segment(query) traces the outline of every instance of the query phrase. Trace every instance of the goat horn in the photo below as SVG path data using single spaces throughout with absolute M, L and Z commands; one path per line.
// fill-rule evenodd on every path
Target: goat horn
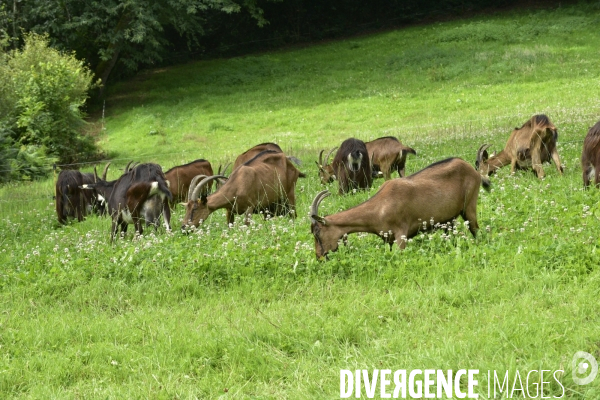
M 319 159 L 318 163 L 321 167 L 323 165 L 322 154 L 323 156 L 324 150 L 324 149 L 320 151 L 319 155 Z
M 226 170 L 228 169 L 231 164 L 231 162 L 228 162 L 225 166 L 221 172 L 220 170 L 220 174 L 225 175 Z
M 482 155 L 483 151 L 484 151 L 492 145 L 487 144 L 483 144 L 478 150 L 477 155 L 477 161 L 480 162 L 482 161 Z
M 111 162 L 108 162 L 104 168 L 102 176 L 102 180 L 106 181 L 107 175 L 107 173 L 108 169 L 111 164 Z
M 129 170 L 130 165 L 133 163 L 133 160 L 129 162 L 126 166 L 124 170 L 124 173 L 127 173 Z
M 323 191 L 319 192 L 314 199 L 312 204 L 311 207 L 311 219 L 314 223 L 314 219 L 313 216 L 318 216 L 318 208 L 322 200 L 332 194 L 327 190 Z
M 190 201 L 194 188 L 195 188 L 198 181 L 207 177 L 206 175 L 201 174 L 196 176 L 195 176 L 190 183 L 189 188 L 187 199 Z
M 141 164 L 139 162 L 135 162 L 130 166 L 129 171 L 130 171 L 137 167 L 137 166 Z
M 99 179 L 97 173 L 97 168 L 95 164 L 94 166 L 94 183 L 97 183 L 98 179 Z
M 190 201 L 194 201 L 198 200 L 198 197 L 201 189 L 209 182 L 216 179 L 222 178 L 226 178 L 225 176 L 221 175 L 212 175 L 214 176 L 207 177 L 202 180 L 194 189 L 191 195 Z
M 337 147 L 332 148 L 328 153 L 325 159 L 325 164 L 328 165 L 329 161 L 329 159 L 330 155 L 339 147 L 335 146 Z

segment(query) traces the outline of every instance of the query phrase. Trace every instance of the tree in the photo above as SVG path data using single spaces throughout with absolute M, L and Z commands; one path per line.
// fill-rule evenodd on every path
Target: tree
M 86 101 L 88 90 L 94 86 L 91 71 L 71 53 L 64 53 L 49 47 L 49 37 L 28 33 L 24 38 L 23 49 L 0 53 L 0 148 L 11 147 L 14 152 L 12 165 L 21 172 L 16 172 L 16 176 L 33 178 L 43 173 L 39 166 L 56 158 L 63 164 L 87 159 L 97 151 L 92 138 L 81 134 L 84 123 L 81 108 Z
M 20 25 L 27 30 L 49 34 L 54 45 L 67 49 L 75 50 L 79 56 L 90 61 L 104 88 L 117 64 L 129 70 L 135 70 L 142 65 L 149 65 L 161 61 L 168 52 L 170 43 L 165 34 L 165 30 L 174 30 L 185 40 L 190 48 L 199 45 L 199 39 L 204 33 L 205 18 L 208 13 L 215 10 L 228 14 L 247 10 L 260 25 L 265 24 L 261 9 L 256 4 L 256 0 L 110 0 L 97 1 L 77 0 L 65 0 L 57 2 L 49 2 L 45 0 L 30 0 L 18 4 L 20 8 L 13 13 L 12 21 L 18 20 Z

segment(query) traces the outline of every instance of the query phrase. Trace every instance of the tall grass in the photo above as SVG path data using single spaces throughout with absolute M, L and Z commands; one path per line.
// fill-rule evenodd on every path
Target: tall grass
M 112 89 L 102 146 L 118 160 L 110 178 L 130 159 L 161 162 L 165 168 L 203 156 L 218 165 L 260 141 L 277 140 L 287 152 L 302 158 L 308 178 L 297 181 L 297 218 L 254 219 L 248 228 L 239 221 L 228 229 L 223 212 L 215 212 L 193 235 L 148 231 L 141 237 L 128 236 L 110 245 L 108 219 L 89 216 L 86 221 L 59 227 L 53 212 L 52 180 L 0 188 L 0 395 L 20 398 L 338 398 L 340 369 L 480 369 L 480 395 L 486 399 L 487 370 L 525 374 L 532 369 L 563 370 L 564 399 L 598 398 L 600 381 L 578 387 L 571 379 L 571 358 L 576 351 L 587 351 L 600 359 L 600 318 L 597 311 L 600 284 L 599 191 L 582 189 L 579 161 L 584 133 L 599 117 L 600 34 L 595 28 L 600 11 L 590 4 L 554 10 L 517 13 L 418 27 L 300 49 L 233 59 L 196 63 L 145 73 Z M 548 176 L 542 181 L 523 170 L 511 177 L 507 167 L 493 177 L 491 194 L 482 191 L 478 205 L 479 235 L 474 240 L 459 218 L 454 230 L 418 234 L 403 251 L 391 250 L 376 237 L 357 233 L 326 262 L 316 262 L 307 213 L 314 195 L 321 190 L 314 161 L 319 151 L 351 135 L 366 139 L 393 134 L 418 151 L 419 157 L 409 156 L 407 172 L 412 173 L 443 157 L 459 156 L 473 162 L 477 147 L 487 141 L 500 150 L 512 129 L 540 111 L 546 113 L 559 128 L 559 153 L 567 171 L 561 178 L 552 164 L 543 166 Z M 320 208 L 325 215 L 356 205 L 374 194 L 381 181 L 369 192 L 327 198 Z M 561 388 L 554 384 L 544 396 L 561 396 Z M 173 218 L 175 228 L 183 210 L 178 207 Z

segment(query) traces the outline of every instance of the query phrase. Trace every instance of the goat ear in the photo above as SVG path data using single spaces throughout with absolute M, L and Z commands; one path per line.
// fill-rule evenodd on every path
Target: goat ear
M 324 225 L 326 225 L 327 224 L 325 219 L 323 217 L 316 215 L 311 215 L 311 219 Z

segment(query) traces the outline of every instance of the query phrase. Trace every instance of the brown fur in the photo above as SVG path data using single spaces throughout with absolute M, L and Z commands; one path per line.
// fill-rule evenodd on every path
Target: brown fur
M 582 165 L 583 179 L 584 187 L 588 187 L 591 183 L 592 179 L 596 187 L 600 187 L 600 120 L 594 126 L 589 129 L 584 141 L 581 161 Z
M 172 200 L 172 195 L 169 189 L 162 169 L 158 164 L 150 163 L 144 163 L 130 169 L 117 180 L 109 182 L 102 180 L 96 183 L 83 185 L 83 189 L 89 190 L 93 189 L 105 198 L 107 213 L 112 217 L 111 236 L 112 241 L 120 229 L 123 234 L 127 232 L 128 221 L 127 214 L 131 216 L 137 232 L 141 234 L 143 232 L 141 224 L 142 219 L 148 225 L 158 226 L 161 214 L 164 218 L 168 230 L 170 230 L 170 209 L 167 201 Z M 156 188 L 152 189 L 154 184 Z
M 510 164 L 512 174 L 517 169 L 532 169 L 541 180 L 545 175 L 542 165 L 543 162 L 549 162 L 553 160 L 559 173 L 563 175 L 563 170 L 557 150 L 556 145 L 558 134 L 556 128 L 545 115 L 535 115 L 520 128 L 515 128 L 511 134 L 504 149 L 498 154 L 488 158 L 487 149 L 488 145 L 481 146 L 477 156 L 476 166 L 482 175 L 486 176 L 491 175 L 504 166 Z
M 262 152 L 267 150 L 274 151 L 280 153 L 284 153 L 278 144 L 272 143 L 262 143 L 251 148 L 246 151 L 237 157 L 234 163 L 232 172 L 234 171 L 241 165 L 249 161 Z
M 483 177 L 466 162 L 457 158 L 451 158 L 431 165 L 423 170 L 404 179 L 395 179 L 385 182 L 377 193 L 367 201 L 353 208 L 325 217 L 318 216 L 318 206 L 321 200 L 329 194 L 326 190 L 318 194 L 311 208 L 311 231 L 315 239 L 315 250 L 318 260 L 325 256 L 328 252 L 337 250 L 339 240 L 346 234 L 358 232 L 366 232 L 378 235 L 391 246 L 395 241 L 402 250 L 406 246 L 406 240 L 417 235 L 420 230 L 434 228 L 429 221 L 433 219 L 435 224 L 448 222 L 460 215 L 465 221 L 469 221 L 469 228 L 474 237 L 477 233 L 478 227 L 476 208 L 480 184 L 489 191 L 490 183 L 488 177 Z
M 177 166 L 170 169 L 165 173 L 166 180 L 169 182 L 169 188 L 173 197 L 173 201 L 170 202 L 172 207 L 179 202 L 185 201 L 189 190 L 190 183 L 195 176 L 200 175 L 213 176 L 213 170 L 209 161 L 203 159 L 199 159 L 184 165 Z M 212 181 L 206 189 L 210 190 L 212 186 Z
M 372 181 L 372 175 L 370 162 L 366 147 L 363 141 L 353 138 L 345 140 L 340 146 L 336 154 L 332 163 L 332 167 L 339 184 L 339 194 L 344 194 L 356 189 L 367 189 L 371 187 Z M 351 163 L 349 159 L 353 160 Z
M 374 170 L 382 173 L 385 180 L 390 180 L 392 171 L 397 171 L 400 177 L 405 177 L 405 167 L 407 155 L 410 153 L 416 155 L 416 151 L 409 147 L 405 146 L 395 137 L 388 136 L 376 139 L 365 143 L 369 156 L 372 161 L 372 167 Z
M 186 206 L 186 212 L 182 229 L 192 225 L 196 227 L 213 212 L 219 209 L 225 209 L 227 213 L 227 223 L 233 223 L 235 214 L 242 214 L 246 215 L 245 223 L 249 223 L 249 214 L 267 211 L 275 215 L 281 215 L 287 213 L 295 219 L 295 184 L 301 173 L 283 153 L 272 151 L 265 151 L 243 164 L 233 171 L 229 178 L 217 191 L 210 195 L 198 198 L 203 185 L 210 179 L 214 179 L 218 177 L 208 177 L 197 185 Z

